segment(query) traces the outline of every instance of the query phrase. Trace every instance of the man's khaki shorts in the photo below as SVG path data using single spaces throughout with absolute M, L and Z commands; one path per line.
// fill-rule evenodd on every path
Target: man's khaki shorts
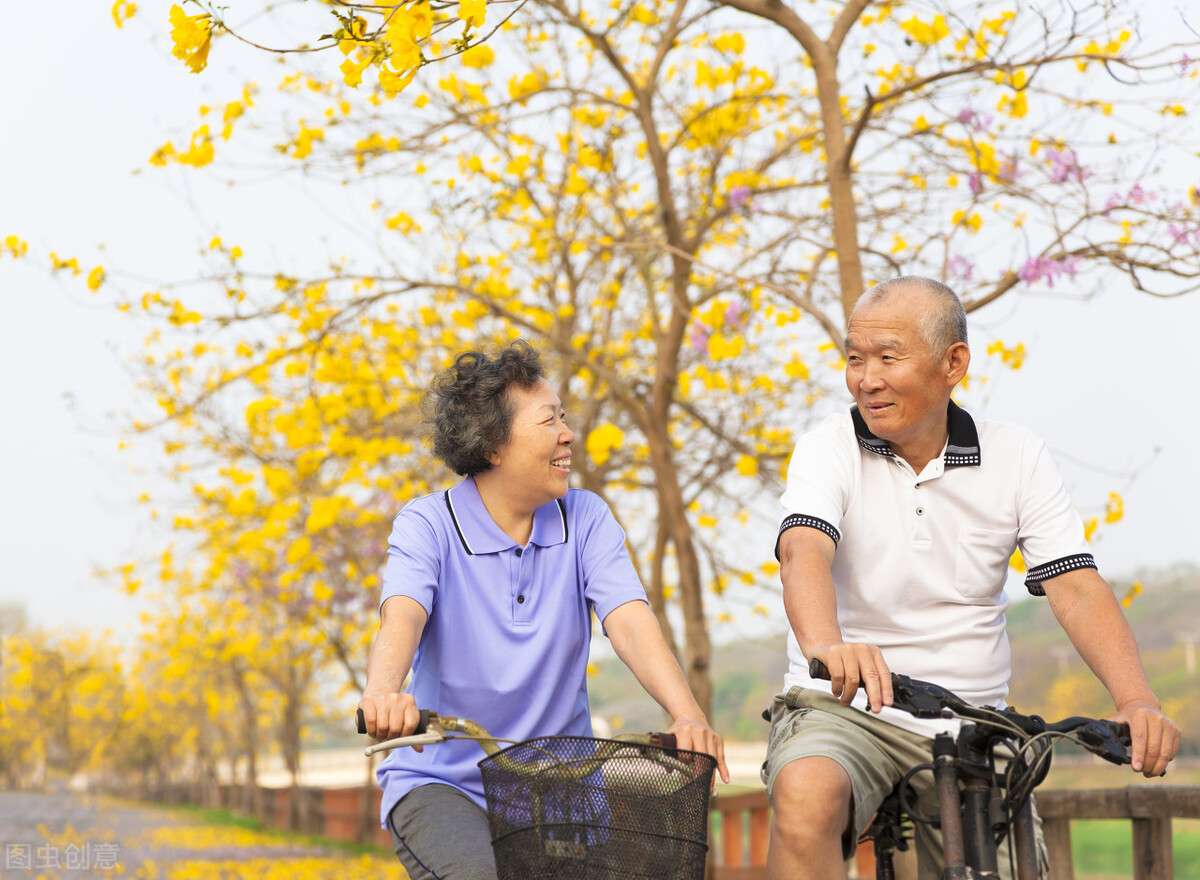
M 857 709 L 844 706 L 828 692 L 793 686 L 787 693 L 776 696 L 770 710 L 772 726 L 768 748 L 761 775 L 771 798 L 777 775 L 786 764 L 804 757 L 827 757 L 837 762 L 847 773 L 852 787 L 851 821 L 843 836 L 843 851 L 847 859 L 853 855 L 858 837 L 865 829 L 882 801 L 911 767 L 932 762 L 932 739 L 903 729 Z M 940 831 L 928 825 L 914 822 L 917 854 L 922 877 L 941 877 L 943 857 Z M 938 807 L 932 772 L 925 769 L 909 779 L 920 811 L 928 815 L 938 812 Z M 1034 811 L 1043 877 L 1048 869 L 1040 820 Z M 1001 877 L 1010 877 L 1007 838 L 1000 852 Z

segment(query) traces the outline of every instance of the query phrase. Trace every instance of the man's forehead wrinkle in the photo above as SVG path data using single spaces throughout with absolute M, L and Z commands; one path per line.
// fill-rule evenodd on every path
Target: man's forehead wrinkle
M 853 329 L 848 333 L 845 341 L 847 348 L 872 348 L 898 350 L 906 347 L 905 340 L 892 330 L 881 329 L 872 331 L 868 328 L 863 332 L 856 333 Z

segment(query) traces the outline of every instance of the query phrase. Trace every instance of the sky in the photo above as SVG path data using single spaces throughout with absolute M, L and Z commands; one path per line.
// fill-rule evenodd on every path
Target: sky
M 113 28 L 108 2 L 91 2 L 55 23 L 54 62 L 41 40 L 10 40 L 0 52 L 0 82 L 23 84 L 7 90 L 0 142 L 0 240 L 13 233 L 29 242 L 31 252 L 77 256 L 85 270 L 96 264 L 140 273 L 149 286 L 157 278 L 185 278 L 199 266 L 197 253 L 214 233 L 285 257 L 325 243 L 332 234 L 328 201 L 300 180 L 263 180 L 234 194 L 217 178 L 148 168 L 147 159 L 168 137 L 178 141 L 195 123 L 197 105 L 236 99 L 246 78 L 265 74 L 251 55 L 231 52 L 198 77 L 168 55 L 164 3 L 143 3 L 143 23 Z M 135 500 L 142 491 L 157 492 L 153 463 L 118 451 L 122 418 L 145 407 L 128 364 L 145 330 L 106 308 L 80 284 L 49 276 L 41 264 L 0 258 L 0 437 L 0 601 L 22 604 L 34 626 L 126 629 L 135 622 L 139 605 L 93 573 L 163 547 L 168 535 Z M 985 417 L 1023 424 L 1047 439 L 1083 512 L 1101 511 L 1109 490 L 1124 494 L 1125 519 L 1099 534 L 1095 549 L 1102 571 L 1117 581 L 1145 568 L 1200 562 L 1200 454 L 1200 406 L 1193 383 L 1200 296 L 1164 301 L 1141 296 L 1120 281 L 1085 304 L 1065 299 L 1062 289 L 1007 296 L 970 317 L 977 358 L 991 338 L 1024 342 L 1031 353 L 1021 371 L 997 373 L 971 401 Z M 256 63 L 260 69 L 234 69 L 233 63 Z M 126 275 L 121 281 L 135 287 L 144 280 Z M 1200 168 L 1185 169 L 1200 183 Z

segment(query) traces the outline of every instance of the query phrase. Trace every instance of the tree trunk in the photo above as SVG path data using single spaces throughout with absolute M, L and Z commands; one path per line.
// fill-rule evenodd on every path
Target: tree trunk
M 713 691 L 710 673 L 710 657 L 711 645 L 704 616 L 703 589 L 700 568 L 666 425 L 665 421 L 648 429 L 646 434 L 657 483 L 660 526 L 675 547 L 679 574 L 679 600 L 684 619 L 684 643 L 683 668 L 695 699 L 706 716 L 711 714 Z

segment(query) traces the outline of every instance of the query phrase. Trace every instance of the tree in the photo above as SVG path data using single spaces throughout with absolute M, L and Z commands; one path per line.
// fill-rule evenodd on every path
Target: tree
M 38 630 L 26 630 L 4 635 L 0 651 L 0 767 L 10 787 L 41 786 L 52 773 L 66 778 L 101 767 L 118 745 L 125 700 L 123 670 L 110 633 L 50 633 Z
M 148 293 L 125 302 L 197 337 L 187 348 L 171 339 L 149 364 L 172 450 L 202 450 L 223 466 L 195 470 L 197 513 L 177 522 L 223 589 L 239 589 L 234 562 L 247 554 L 300 603 L 349 616 L 362 609 L 387 518 L 406 496 L 438 486 L 417 444 L 417 397 L 427 376 L 467 343 L 524 334 L 547 354 L 588 456 L 575 459 L 580 483 L 606 496 L 626 527 L 653 606 L 677 643 L 700 704 L 709 706 L 709 625 L 741 606 L 759 608 L 776 572 L 768 558 L 776 517 L 753 499 L 777 484 L 797 426 L 819 411 L 839 360 L 845 318 L 867 283 L 904 271 L 947 278 L 973 310 L 1025 288 L 1060 285 L 1082 295 L 1122 271 L 1132 288 L 1166 296 L 1191 291 L 1200 272 L 1195 160 L 1177 151 L 1187 113 L 1176 92 L 1199 73 L 1180 47 L 1141 43 L 1131 8 L 1099 1 L 1075 11 L 1051 5 L 814 3 L 802 10 L 745 0 L 717 5 L 677 2 L 594 4 L 546 0 L 530 5 L 435 83 L 420 75 L 402 96 L 388 83 L 327 82 L 317 73 L 289 75 L 269 103 L 294 119 L 285 141 L 260 142 L 246 120 L 269 100 L 248 90 L 222 112 L 223 134 L 250 154 L 274 153 L 280 166 L 362 187 L 377 206 L 362 223 L 378 232 L 377 254 L 330 261 L 330 271 L 303 277 L 291 266 L 250 265 L 239 247 L 214 240 L 210 294 Z M 225 149 L 204 120 L 183 152 L 166 144 L 152 161 L 207 166 Z M 365 635 L 353 627 L 327 640 L 350 677 Z M 993 363 L 1019 364 L 1021 348 L 997 343 Z

